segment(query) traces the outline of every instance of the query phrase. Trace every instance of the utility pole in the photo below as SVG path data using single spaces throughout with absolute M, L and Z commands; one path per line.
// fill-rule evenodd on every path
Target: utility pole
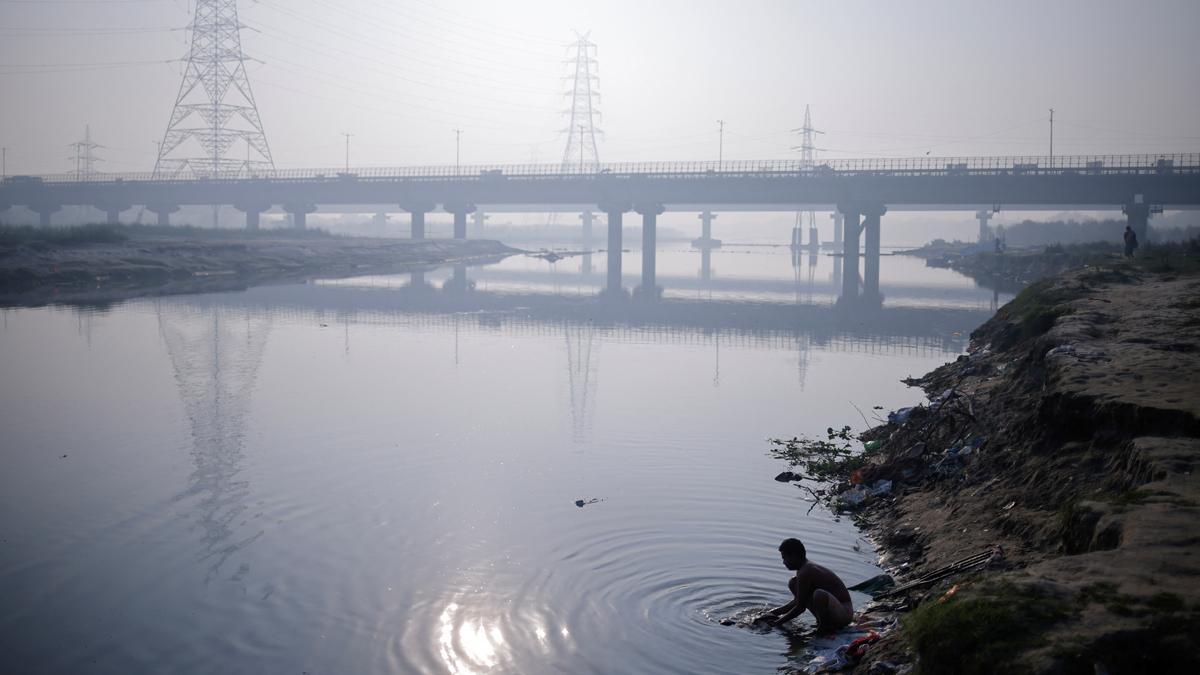
M 6 180 L 7 176 L 6 167 L 6 163 L 7 147 L 3 147 L 0 151 L 0 181 Z
M 719 146 L 718 169 L 720 172 L 723 162 L 723 132 L 725 124 L 725 120 L 717 120 L 719 127 Z
M 1050 166 L 1052 169 L 1054 165 L 1053 137 L 1054 125 L 1054 109 L 1050 107 L 1049 112 L 1050 114 L 1049 119 L 1050 133 L 1049 144 Z
M 350 140 L 354 134 L 343 132 L 342 134 L 345 138 L 345 173 L 350 174 Z
M 455 129 L 453 130 L 456 135 L 456 151 L 455 174 L 458 175 L 460 171 L 460 149 L 461 137 L 462 129 Z

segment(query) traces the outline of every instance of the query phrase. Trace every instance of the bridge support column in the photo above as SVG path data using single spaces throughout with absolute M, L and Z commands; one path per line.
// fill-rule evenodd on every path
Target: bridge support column
M 40 227 L 47 227 L 51 226 L 51 216 L 62 209 L 61 205 L 51 204 L 41 204 L 37 205 L 30 205 L 29 209 L 38 214 Z
M 1151 210 L 1150 205 L 1144 201 L 1143 195 L 1134 195 L 1133 201 L 1123 206 L 1123 211 L 1126 216 L 1128 226 L 1134 231 L 1140 246 L 1148 243 L 1148 226 Z
M 622 228 L 623 212 L 630 210 L 630 205 L 625 203 L 617 204 L 601 204 L 600 209 L 606 213 L 608 230 L 607 235 L 607 275 L 606 292 L 615 293 L 623 293 L 622 280 Z
M 701 248 L 701 257 L 700 280 L 706 284 L 710 282 L 712 277 L 711 257 L 712 253 L 710 248 Z
M 985 243 L 992 240 L 994 236 L 988 223 L 992 216 L 992 212 L 985 209 L 979 211 L 975 214 L 979 224 L 978 243 Z
M 833 240 L 834 249 L 841 250 L 843 247 L 843 222 L 844 218 L 842 213 L 836 211 L 830 215 L 834 225 Z
M 260 226 L 260 217 L 262 212 L 270 209 L 270 204 L 235 204 L 234 208 L 245 213 L 245 226 L 248 231 L 257 231 Z
M 467 278 L 467 266 L 463 264 L 453 265 L 452 277 L 443 283 L 443 290 L 448 292 L 461 293 L 473 289 L 475 285 Z
M 585 210 L 579 215 L 582 225 L 582 230 L 581 234 L 582 248 L 585 250 L 590 250 L 592 241 L 592 229 L 594 218 L 594 214 L 589 210 Z
M 157 215 L 157 225 L 161 227 L 170 227 L 170 215 L 180 210 L 179 205 L 165 204 L 154 204 L 146 206 L 148 210 Z
M 106 215 L 106 225 L 120 225 L 120 213 L 130 207 L 109 206 L 103 209 Z
M 406 204 L 403 203 L 399 205 L 401 209 L 408 211 L 411 215 L 411 232 L 410 237 L 413 239 L 426 239 L 425 222 L 425 215 L 434 208 L 434 204 L 426 202 L 411 202 Z
M 306 229 L 306 224 L 307 214 L 314 212 L 317 210 L 315 205 L 307 204 L 285 204 L 282 208 L 292 216 L 294 229 L 298 230 L 302 230 Z
M 656 224 L 657 216 L 664 212 L 664 207 L 660 204 L 642 204 L 635 206 L 635 211 L 642 215 L 642 273 L 640 286 L 634 292 L 638 294 L 650 297 L 658 297 L 661 292 L 656 283 Z
M 874 204 L 863 207 L 863 227 L 865 231 L 864 280 L 863 294 L 865 298 L 873 303 L 881 302 L 882 298 L 879 285 L 880 269 L 880 262 L 881 217 L 886 211 L 886 207 L 880 204 Z
M 473 216 L 473 222 L 474 232 L 476 236 L 482 236 L 485 228 L 485 223 L 488 218 L 481 210 L 476 210 Z
M 702 249 L 720 247 L 722 242 L 712 237 L 712 221 L 718 217 L 710 211 L 705 211 L 700 213 L 698 217 L 702 225 L 702 231 L 701 236 L 692 242 L 693 247 Z
M 467 215 L 476 211 L 476 207 L 472 204 L 458 203 L 444 204 L 445 210 L 453 214 L 453 239 L 467 239 L 466 219 Z
M 857 300 L 859 276 L 859 239 L 861 230 L 859 206 L 839 205 L 838 209 L 843 217 L 843 244 L 842 293 L 841 302 L 852 302 Z

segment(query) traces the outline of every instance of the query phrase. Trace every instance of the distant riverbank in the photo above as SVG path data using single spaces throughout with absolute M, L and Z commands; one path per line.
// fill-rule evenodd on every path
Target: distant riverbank
M 519 251 L 492 240 L 412 240 L 335 237 L 319 231 L 269 231 L 251 232 L 182 228 L 88 226 L 77 228 L 0 228 L 0 306 L 34 306 L 52 303 L 102 304 L 132 297 L 238 290 L 256 285 L 300 281 L 317 276 L 334 277 L 401 272 L 452 263 L 475 263 L 503 258 Z

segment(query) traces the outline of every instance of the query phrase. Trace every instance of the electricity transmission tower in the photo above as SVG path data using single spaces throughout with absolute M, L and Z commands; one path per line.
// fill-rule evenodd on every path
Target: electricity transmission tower
M 266 173 L 274 170 L 273 161 L 245 68 L 246 57 L 242 51 L 236 0 L 196 0 L 195 15 L 190 28 L 192 38 L 181 85 L 159 152 L 155 167 L 155 176 L 176 176 L 189 171 L 193 177 L 231 177 Z M 236 158 L 226 156 L 238 140 L 245 141 L 245 158 Z
M 96 157 L 94 151 L 104 147 L 92 141 L 90 133 L 90 125 L 85 125 L 85 134 L 83 140 L 70 144 L 74 151 L 73 159 L 75 163 L 74 177 L 76 181 L 86 180 L 94 177 L 97 172 L 94 164 L 104 159 Z
M 596 137 L 603 133 L 596 127 L 601 117 L 597 107 L 600 96 L 598 89 L 599 82 L 596 55 L 596 45 L 587 39 L 591 32 L 581 35 L 568 49 L 574 51 L 574 58 L 566 61 L 574 64 L 574 73 L 566 77 L 573 80 L 572 90 L 564 94 L 571 99 L 571 106 L 566 112 L 569 117 L 566 131 L 568 135 L 562 163 L 563 172 L 576 170 L 580 173 L 600 168 Z
M 824 133 L 812 128 L 810 105 L 806 104 L 803 126 L 792 131 L 801 133 L 801 145 L 793 148 L 801 151 L 801 169 L 812 169 L 815 165 L 815 146 L 812 135 Z M 809 209 L 806 213 L 806 224 L 801 212 L 797 211 L 795 225 L 793 231 L 793 247 L 801 246 L 804 228 L 808 230 L 810 234 L 809 246 L 815 248 L 820 247 L 815 222 L 815 213 Z

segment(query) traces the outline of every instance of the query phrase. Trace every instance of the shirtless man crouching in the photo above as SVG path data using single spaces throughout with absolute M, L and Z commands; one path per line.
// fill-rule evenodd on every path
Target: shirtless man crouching
M 759 619 L 771 625 L 778 625 L 791 620 L 807 610 L 811 611 L 816 619 L 818 632 L 824 632 L 838 629 L 850 624 L 854 612 L 850 596 L 844 584 L 837 575 L 828 569 L 807 560 L 805 547 L 799 539 L 790 538 L 783 541 L 779 547 L 783 563 L 787 569 L 795 571 L 795 576 L 787 583 L 794 597 L 791 601 L 762 615 Z

